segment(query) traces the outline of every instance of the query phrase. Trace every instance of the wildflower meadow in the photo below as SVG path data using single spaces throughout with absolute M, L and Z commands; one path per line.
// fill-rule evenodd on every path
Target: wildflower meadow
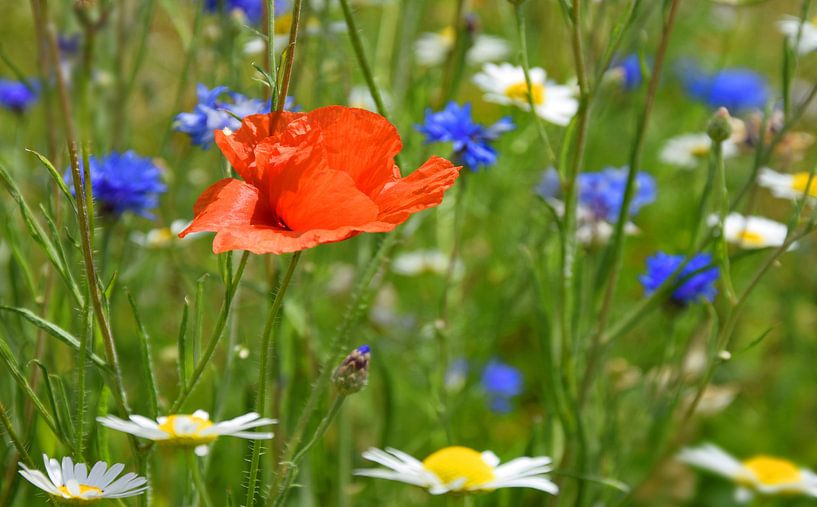
M 817 503 L 817 146 L 817 5 L 800 0 L 0 0 L 0 507 L 50 505 L 309 507 L 658 507 L 805 506 Z

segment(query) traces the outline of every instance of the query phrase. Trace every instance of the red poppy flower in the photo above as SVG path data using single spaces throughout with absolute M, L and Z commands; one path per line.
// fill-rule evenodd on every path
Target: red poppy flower
M 345 240 L 362 232 L 388 232 L 406 220 L 413 213 L 440 204 L 444 193 L 456 180 L 460 169 L 447 160 L 434 156 L 404 179 L 392 158 L 401 150 L 401 141 L 396 128 L 381 116 L 364 110 L 332 105 L 308 113 L 277 112 L 247 116 L 236 133 L 215 132 L 216 143 L 243 180 L 225 178 L 206 189 L 194 205 L 194 221 L 180 236 L 203 231 L 217 232 L 212 251 L 247 250 L 258 254 L 269 253 L 278 254 L 306 249 L 320 244 Z

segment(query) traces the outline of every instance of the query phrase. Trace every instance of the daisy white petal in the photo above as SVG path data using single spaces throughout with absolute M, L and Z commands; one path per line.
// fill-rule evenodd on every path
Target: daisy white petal
M 356 475 L 393 480 L 426 488 L 430 494 L 437 495 L 448 493 L 485 492 L 504 487 L 526 487 L 554 494 L 559 490 L 545 475 L 550 469 L 551 459 L 546 457 L 526 458 L 519 458 L 501 466 L 498 457 L 491 451 L 478 452 L 466 447 L 454 446 L 440 449 L 421 461 L 401 451 L 389 448 L 385 451 L 372 448 L 363 453 L 364 458 L 387 467 L 387 469 L 363 469 L 354 471 Z
M 61 463 L 44 455 L 43 459 L 48 473 L 48 477 L 40 471 L 28 469 L 23 463 L 19 463 L 21 476 L 59 501 L 77 505 L 92 503 L 105 498 L 122 498 L 137 495 L 147 490 L 147 480 L 134 473 L 127 474 L 115 480 L 125 465 L 118 464 L 108 468 L 106 463 L 99 461 L 88 472 L 88 466 L 83 463 L 74 464 L 68 456 L 62 459 Z

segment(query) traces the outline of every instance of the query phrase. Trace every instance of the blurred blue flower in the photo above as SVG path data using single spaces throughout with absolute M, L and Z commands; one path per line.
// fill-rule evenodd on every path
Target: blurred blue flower
M 632 53 L 623 58 L 614 60 L 609 72 L 611 72 L 619 79 L 626 90 L 632 90 L 640 86 L 643 81 L 641 64 L 638 54 Z
M 230 91 L 226 86 L 219 86 L 209 90 L 204 84 L 197 85 L 198 103 L 192 112 L 184 112 L 177 115 L 174 126 L 175 130 L 188 134 L 192 143 L 206 149 L 211 145 L 214 139 L 214 131 L 226 128 L 237 130 L 242 123 L 229 112 L 241 118 L 251 114 L 269 112 L 268 104 L 260 100 L 248 98 L 240 94 Z M 232 99 L 232 103 L 223 102 L 218 100 L 223 94 Z
M 217 12 L 222 5 L 226 12 L 241 11 L 252 25 L 258 23 L 262 20 L 264 13 L 264 6 L 265 0 L 205 0 L 204 4 L 205 8 L 209 12 Z M 288 9 L 288 0 L 275 0 L 275 7 L 276 16 Z
M 430 109 L 426 109 L 424 125 L 416 125 L 417 130 L 426 137 L 426 143 L 441 142 L 451 142 L 456 155 L 470 170 L 477 170 L 482 166 L 490 166 L 496 163 L 497 157 L 496 150 L 489 144 L 502 134 L 515 128 L 509 117 L 504 117 L 490 127 L 485 127 L 473 121 L 471 113 L 471 104 L 467 103 L 462 106 L 451 100 L 442 111 L 434 112 Z
M 511 402 L 513 398 L 521 394 L 523 387 L 523 377 L 521 372 L 517 369 L 496 359 L 492 359 L 484 368 L 481 381 L 483 388 L 487 393 L 489 397 L 491 409 L 496 412 L 505 413 L 511 410 Z
M 452 391 L 458 391 L 465 385 L 469 369 L 469 362 L 464 358 L 458 358 L 450 364 L 445 374 L 444 384 L 447 390 Z
M 36 85 L 31 83 L 28 84 L 23 82 L 5 79 L 0 79 L 0 106 L 16 113 L 22 113 L 36 101 L 38 94 Z
M 115 152 L 101 158 L 93 156 L 89 157 L 89 169 L 91 180 L 92 193 L 100 214 L 117 217 L 126 212 L 131 212 L 147 218 L 153 218 L 150 210 L 157 207 L 159 194 L 167 190 L 161 179 L 161 170 L 148 158 L 138 156 L 132 150 L 120 154 Z M 73 194 L 73 179 L 69 168 L 63 176 Z
M 711 302 L 717 294 L 715 284 L 719 276 L 719 269 L 713 265 L 713 260 L 711 255 L 707 253 L 699 253 L 694 256 L 677 277 L 678 285 L 670 297 L 679 304 L 688 304 L 702 298 Z M 685 255 L 673 255 L 660 252 L 647 259 L 647 273 L 641 276 L 640 280 L 645 289 L 647 295 L 652 294 L 685 260 Z
M 594 220 L 604 220 L 611 223 L 616 223 L 623 203 L 628 171 L 628 168 L 607 168 L 598 172 L 585 172 L 580 174 L 577 179 L 579 205 L 591 213 Z M 644 172 L 637 172 L 635 183 L 635 192 L 631 200 L 629 210 L 629 217 L 634 216 L 642 207 L 655 201 L 657 192 L 656 183 L 653 177 Z M 558 173 L 552 168 L 545 171 L 541 181 L 536 190 L 537 194 L 546 199 L 560 199 L 562 191 Z
M 725 107 L 734 114 L 749 109 L 763 109 L 769 100 L 769 87 L 765 78 L 752 70 L 739 68 L 728 69 L 709 75 L 689 64 L 680 66 L 681 77 L 684 87 L 689 95 L 713 108 Z

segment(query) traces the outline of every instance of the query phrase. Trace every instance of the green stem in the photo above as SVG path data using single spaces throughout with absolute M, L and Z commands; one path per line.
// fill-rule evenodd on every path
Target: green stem
M 29 467 L 34 467 L 35 465 L 26 447 L 20 439 L 15 430 L 4 405 L 0 402 L 0 422 L 11 440 L 12 444 L 16 450 L 18 454 Z
M 256 411 L 261 415 L 265 414 L 266 402 L 266 390 L 267 380 L 270 374 L 268 370 L 269 354 L 272 343 L 276 320 L 295 269 L 301 256 L 302 252 L 293 253 L 286 272 L 276 291 L 274 299 L 269 311 L 263 332 L 259 372 L 259 384 L 256 402 Z M 257 481 L 262 446 L 259 441 L 255 440 L 252 445 L 252 455 L 248 481 L 246 503 L 247 507 L 253 507 L 255 500 L 256 492 L 255 485 Z
M 711 162 L 714 166 L 717 177 L 719 188 L 719 201 L 718 225 L 720 234 L 718 240 L 717 245 L 722 267 L 722 278 L 726 297 L 730 304 L 734 305 L 736 302 L 736 296 L 732 281 L 730 261 L 727 241 L 725 233 L 725 225 L 726 217 L 729 211 L 728 189 L 727 189 L 725 173 L 725 166 L 723 158 L 723 141 L 712 141 L 712 157 Z
M 249 251 L 244 251 L 237 270 L 230 283 L 225 290 L 225 299 L 209 342 L 205 351 L 201 358 L 196 365 L 189 381 L 181 391 L 171 407 L 170 412 L 174 413 L 178 411 L 197 385 L 215 350 L 228 320 L 236 290 L 237 290 L 244 272 L 249 256 Z
M 122 411 L 128 415 L 130 412 L 112 332 L 104 306 L 93 255 L 93 243 L 91 225 L 92 221 L 87 214 L 91 206 L 85 199 L 77 150 L 76 130 L 74 125 L 68 88 L 62 72 L 55 72 L 59 99 L 62 111 L 63 124 L 69 146 L 70 168 L 77 204 L 81 246 L 87 282 L 98 327 L 102 335 L 107 361 L 113 370 L 114 395 Z M 49 25 L 47 32 L 53 67 L 59 68 L 58 56 L 59 52 L 53 25 Z
M 335 399 L 329 411 L 313 434 L 311 438 L 292 459 L 287 465 L 286 475 L 272 507 L 281 507 L 285 501 L 289 491 L 297 473 L 299 463 L 309 451 L 323 436 L 331 423 L 338 413 L 346 397 L 343 395 L 338 395 Z
M 194 453 L 189 450 L 185 452 L 188 456 L 188 463 L 192 476 L 195 487 L 199 497 L 199 501 L 206 507 L 210 507 L 213 505 L 211 500 L 205 483 L 202 476 L 199 461 Z
M 396 245 L 399 235 L 393 231 L 384 238 L 374 256 L 370 261 L 352 296 L 352 300 L 345 313 L 343 322 L 334 337 L 330 345 L 330 353 L 322 366 L 320 376 L 313 386 L 303 410 L 289 439 L 281 462 L 286 469 L 286 464 L 292 462 L 307 426 L 319 402 L 330 385 L 333 368 L 342 358 L 346 354 L 352 329 L 357 323 L 360 317 L 368 307 L 371 299 L 373 279 L 386 263 L 392 248 Z M 285 470 L 276 476 L 272 490 L 277 492 L 280 479 Z
M 375 82 L 373 73 L 366 57 L 358 30 L 348 0 L 340 0 L 349 36 L 359 65 L 363 74 L 371 95 L 374 101 L 380 115 L 387 117 L 387 112 L 385 107 L 379 90 Z
M 295 56 L 296 47 L 300 18 L 302 4 L 302 0 L 295 0 L 292 10 L 292 17 L 290 35 L 287 52 L 287 57 L 280 90 L 278 97 L 276 111 L 283 111 L 290 83 Z M 275 35 L 273 31 L 270 40 Z
M 530 67 L 527 46 L 526 26 L 522 4 L 514 4 L 514 11 L 520 47 L 520 59 L 527 87 L 527 96 L 530 114 L 537 129 L 537 132 L 545 148 L 546 159 L 545 162 L 548 165 L 557 165 L 557 159 L 551 144 L 542 118 L 537 114 L 533 97 L 532 89 L 532 83 L 530 75 Z
M 267 0 L 267 18 L 266 65 L 267 71 L 270 77 L 270 89 L 269 91 L 272 104 L 277 106 L 278 101 L 277 78 L 277 68 L 275 56 L 275 46 L 274 42 L 275 32 L 275 0 Z M 283 103 L 286 103 L 286 97 L 284 97 Z

